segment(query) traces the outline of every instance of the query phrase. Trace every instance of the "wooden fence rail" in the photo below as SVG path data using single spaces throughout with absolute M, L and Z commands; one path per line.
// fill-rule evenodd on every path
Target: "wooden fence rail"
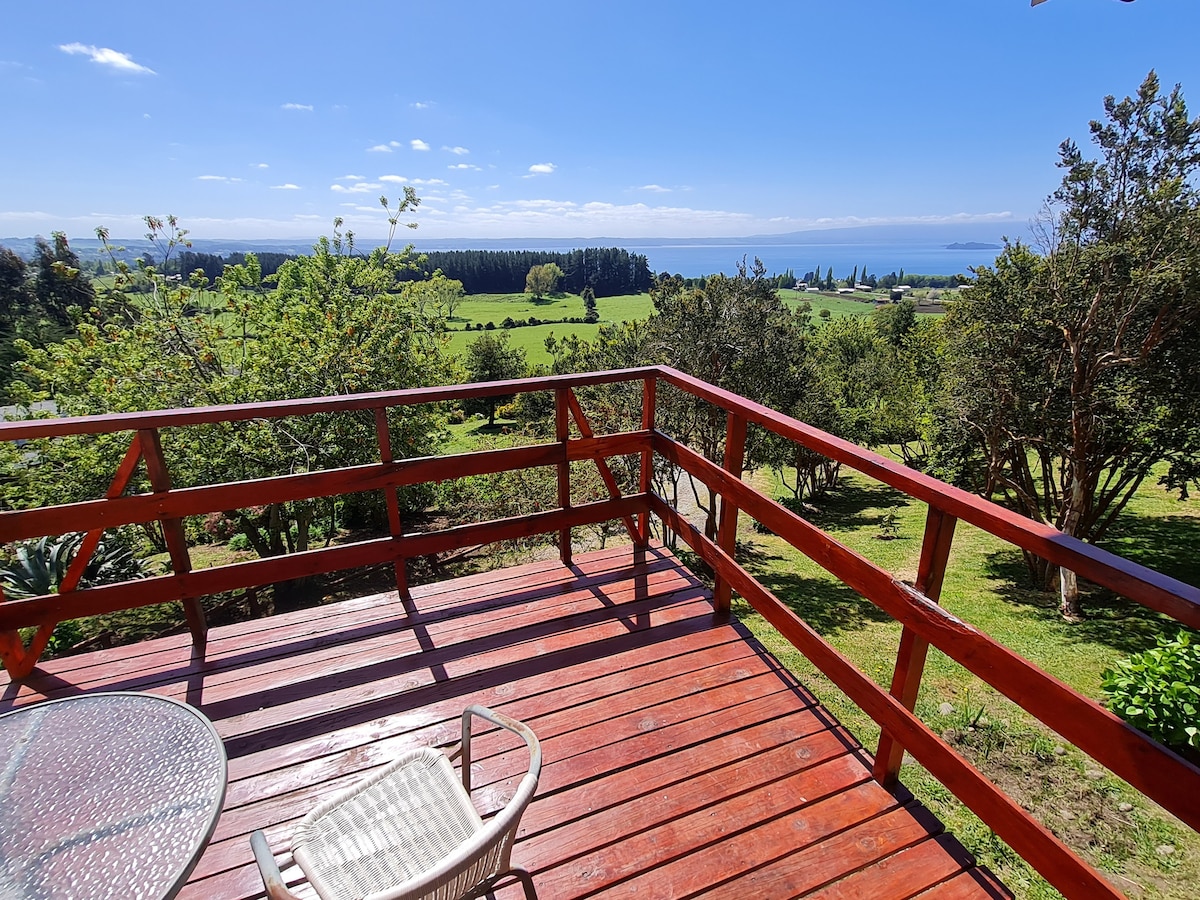
M 927 728 L 913 713 L 929 645 L 949 656 L 1191 826 L 1200 831 L 1200 770 L 938 605 L 957 521 L 967 522 L 1190 627 L 1200 628 L 1200 589 L 1126 560 L 751 401 L 664 366 L 275 403 L 0 423 L 0 441 L 132 431 L 131 443 L 103 499 L 37 509 L 0 511 L 0 542 L 78 531 L 87 533 L 59 594 L 0 602 L 0 655 L 15 679 L 31 672 L 57 621 L 168 601 L 184 601 L 194 642 L 203 649 L 204 627 L 198 600 L 210 594 L 369 565 L 392 563 L 401 596 L 407 591 L 406 559 L 496 541 L 556 532 L 564 564 L 571 561 L 571 528 L 621 519 L 637 544 L 649 540 L 651 512 L 685 540 L 715 574 L 714 603 L 717 614 L 725 613 L 735 590 L 882 727 L 873 775 L 886 786 L 895 782 L 906 749 L 1067 897 L 1119 896 L 1113 887 Z M 741 480 L 749 425 L 760 426 L 872 477 L 929 505 L 915 585 L 907 585 Z M 162 429 L 353 410 L 373 414 L 380 458 L 377 463 L 227 484 L 174 488 L 159 440 Z M 736 530 L 741 512 L 758 520 L 903 625 L 890 691 L 882 689 L 844 658 L 736 562 Z M 387 537 L 193 571 L 182 527 L 184 518 L 216 511 L 377 490 L 384 491 L 389 525 Z M 550 391 L 555 397 L 554 438 L 550 443 L 438 457 L 394 459 L 387 410 L 411 405 L 531 392 Z M 427 533 L 404 532 L 396 491 L 403 486 L 538 467 L 555 469 L 558 507 L 543 512 Z M 107 527 L 159 522 L 172 558 L 171 575 L 86 589 L 77 586 L 87 560 Z M 708 459 L 657 429 L 660 381 L 709 402 L 727 415 L 723 459 Z M 580 387 L 641 382 L 641 430 L 596 435 L 574 391 Z M 705 485 L 719 508 L 715 539 L 708 538 L 653 492 L 656 460 L 684 471 Z M 595 463 L 609 498 L 575 506 L 571 499 L 571 462 Z M 625 455 L 640 456 L 636 493 L 623 493 L 606 460 Z M 145 463 L 152 492 L 125 496 L 138 463 Z M 22 645 L 17 628 L 37 628 L 28 646 Z

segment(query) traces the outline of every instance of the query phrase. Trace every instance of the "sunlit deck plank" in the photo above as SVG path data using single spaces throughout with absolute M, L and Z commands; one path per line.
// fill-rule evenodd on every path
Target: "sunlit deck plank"
M 836 722 L 741 626 L 713 614 L 706 589 L 667 551 L 655 547 L 638 559 L 626 546 L 581 556 L 571 568 L 547 561 L 417 588 L 410 608 L 391 593 L 214 629 L 204 661 L 191 660 L 187 639 L 172 637 L 47 663 L 24 686 L 7 685 L 0 709 L 84 690 L 139 689 L 190 700 L 213 718 L 230 754 L 230 786 L 218 829 L 182 897 L 261 897 L 262 886 L 250 857 L 248 834 L 261 827 L 281 854 L 293 824 L 321 798 L 348 785 L 409 747 L 454 742 L 463 705 L 481 702 L 527 721 L 542 739 L 546 761 L 537 797 L 527 812 L 514 856 L 533 869 L 541 898 L 597 896 L 787 896 L 816 890 L 823 896 L 906 897 L 939 886 L 949 896 L 991 896 L 994 884 L 922 808 L 872 782 L 868 757 Z M 477 801 L 497 806 L 511 789 L 523 759 L 482 734 Z

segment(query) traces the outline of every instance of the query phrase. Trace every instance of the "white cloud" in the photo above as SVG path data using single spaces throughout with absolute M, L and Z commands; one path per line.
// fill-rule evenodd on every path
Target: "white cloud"
M 540 163 L 531 165 L 528 170 L 531 175 L 550 174 L 556 170 L 557 166 L 552 163 Z
M 657 193 L 664 193 L 671 192 L 670 188 L 665 187 L 655 184 L 647 184 L 636 189 L 638 190 Z
M 271 186 L 271 189 L 276 190 L 300 190 L 300 187 L 298 185 L 291 183 L 287 183 L 283 184 Z
M 401 184 L 407 183 L 408 179 L 403 176 L 391 174 L 380 176 L 379 177 L 378 181 L 383 182 Z
M 436 185 L 447 185 L 446 181 L 439 179 L 421 179 L 413 179 L 411 183 L 415 185 L 425 185 L 429 186 Z
M 432 101 L 416 101 L 411 104 L 412 108 L 420 110 L 431 108 L 435 105 Z
M 133 61 L 128 54 L 108 48 L 103 48 L 75 42 L 58 46 L 60 50 L 70 55 L 87 55 L 92 62 L 113 68 L 119 71 L 140 74 L 156 74 L 154 70 Z
M 447 169 L 456 170 L 470 170 L 481 171 L 480 167 L 472 164 L 462 163 L 449 165 Z
M 335 180 L 344 181 L 352 181 L 357 182 L 366 180 L 365 176 L 353 174 L 348 174 L 346 175 L 340 176 Z
M 335 192 L 344 193 L 364 193 L 381 189 L 382 185 L 379 183 L 360 181 L 349 186 L 338 184 L 331 185 L 330 189 Z
M 281 105 L 281 109 L 292 111 L 301 111 L 312 112 L 314 108 L 311 104 L 302 104 L 289 102 Z
M 429 151 L 431 148 L 428 143 L 420 139 L 412 139 L 410 142 L 411 148 L 415 151 Z
M 387 144 L 378 144 L 367 148 L 367 152 L 376 152 L 391 153 L 393 152 L 392 147 Z
M 399 148 L 404 145 L 399 141 L 393 140 L 389 142 L 389 146 L 393 148 Z
M 196 176 L 196 180 L 233 183 L 242 181 L 241 178 L 219 175 L 205 174 L 207 175 Z
M 452 147 L 443 145 L 442 149 L 456 155 L 467 155 L 471 152 L 467 148 L 459 146 Z
M 269 168 L 269 164 L 260 162 L 260 163 L 253 164 L 252 163 L 250 167 L 258 169 L 265 169 Z

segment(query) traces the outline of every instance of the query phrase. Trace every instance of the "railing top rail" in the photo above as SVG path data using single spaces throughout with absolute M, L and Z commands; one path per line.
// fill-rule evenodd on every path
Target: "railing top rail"
M 657 375 L 659 368 L 645 367 L 589 373 L 558 375 L 459 385 L 426 387 L 367 393 L 200 407 L 0 422 L 0 441 L 24 440 L 82 434 L 98 434 L 235 421 L 406 406 L 460 399 L 504 395 L 634 380 Z
M 1200 628 L 1200 589 L 1067 535 L 1052 526 L 1031 519 L 1009 509 L 733 393 L 669 367 L 657 367 L 661 378 L 677 387 L 859 471 L 1067 569 L 1091 581 L 1170 616 L 1193 628 Z
M 1066 535 L 1050 525 L 1039 522 L 745 398 L 667 366 L 646 366 L 629 369 L 280 401 L 141 412 L 0 422 L 0 440 L 19 440 L 81 434 L 97 434 L 342 411 L 365 410 L 610 383 L 657 377 L 679 388 L 872 477 L 1084 577 L 1195 628 L 1200 628 L 1200 589 Z

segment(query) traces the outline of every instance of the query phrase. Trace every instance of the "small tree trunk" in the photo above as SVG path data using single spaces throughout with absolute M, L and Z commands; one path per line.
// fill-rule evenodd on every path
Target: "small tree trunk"
M 1076 622 L 1084 619 L 1079 595 L 1077 575 L 1074 571 L 1060 567 L 1059 572 L 1060 600 L 1060 614 L 1068 621 Z

